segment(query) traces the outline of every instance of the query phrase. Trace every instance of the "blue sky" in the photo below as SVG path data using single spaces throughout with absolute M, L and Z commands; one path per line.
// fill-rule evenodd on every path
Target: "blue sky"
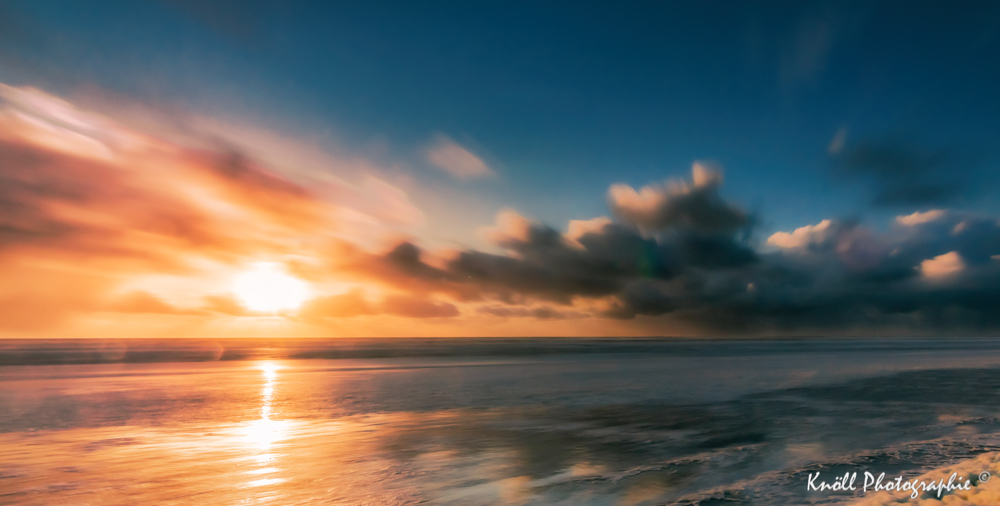
M 1000 133 L 1000 58 L 1000 6 L 987 1 L 950 7 L 931 2 L 667 2 L 614 6 L 580 3 L 354 2 L 269 4 L 265 2 L 94 2 L 8 2 L 3 14 L 26 26 L 6 41 L 8 58 L 24 64 L 6 72 L 10 79 L 65 92 L 80 86 L 98 86 L 143 99 L 264 122 L 292 131 L 320 132 L 342 147 L 363 151 L 377 144 L 387 156 L 410 163 L 422 178 L 438 177 L 413 155 L 437 133 L 446 134 L 488 160 L 501 177 L 460 186 L 495 206 L 507 206 L 560 227 L 569 219 L 606 215 L 604 192 L 615 181 L 638 185 L 687 174 L 693 160 L 714 160 L 725 169 L 726 195 L 763 214 L 765 227 L 789 228 L 831 217 L 880 215 L 867 206 L 862 183 L 832 177 L 828 144 L 842 128 L 848 145 L 861 139 L 900 138 L 929 150 L 955 152 L 954 170 L 974 172 L 980 191 L 964 194 L 959 206 L 994 208 L 988 187 L 997 183 L 995 141 Z

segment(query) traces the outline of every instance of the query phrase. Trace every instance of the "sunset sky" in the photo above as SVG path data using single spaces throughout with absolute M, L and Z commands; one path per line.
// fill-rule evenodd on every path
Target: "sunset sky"
M 1000 2 L 654 2 L 625 5 L 575 2 L 299 2 L 165 0 L 158 2 L 0 1 L 0 337 L 525 336 L 996 335 L 1000 323 Z

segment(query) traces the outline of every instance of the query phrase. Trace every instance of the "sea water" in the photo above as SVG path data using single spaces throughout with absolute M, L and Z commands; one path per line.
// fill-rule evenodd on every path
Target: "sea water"
M 986 339 L 869 339 L 713 340 L 623 339 L 127 340 L 0 341 L 0 504 L 369 504 L 559 504 L 570 505 L 711 504 L 841 504 L 867 499 L 862 490 L 810 490 L 810 475 L 831 482 L 849 473 L 910 477 L 1000 451 L 1000 342 Z

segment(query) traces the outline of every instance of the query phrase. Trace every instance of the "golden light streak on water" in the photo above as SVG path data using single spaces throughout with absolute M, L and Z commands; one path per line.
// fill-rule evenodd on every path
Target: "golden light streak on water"
M 411 484 L 393 481 L 410 474 L 405 465 L 388 455 L 382 441 L 393 440 L 395 416 L 323 418 L 303 408 L 303 399 L 329 398 L 343 376 L 306 370 L 297 362 L 258 361 L 205 364 L 143 364 L 127 366 L 127 375 L 117 365 L 93 367 L 102 373 L 64 380 L 17 380 L 1 383 L 0 400 L 20 391 L 24 402 L 61 402 L 60 418 L 77 411 L 76 425 L 0 433 L 0 504 L 100 504 L 105 505 L 172 504 L 226 505 L 243 504 L 408 504 L 417 502 L 418 491 Z M 75 395 L 93 395 L 121 401 L 104 403 L 102 411 L 80 411 Z M 95 417 L 114 416 L 115 410 L 128 408 L 128 417 L 109 424 L 93 423 Z M 63 394 L 51 395 L 56 384 Z M 151 395 L 157 400 L 141 404 Z M 25 419 L 33 424 L 46 421 Z
M 287 422 L 272 419 L 273 412 L 272 403 L 276 383 L 281 366 L 271 362 L 263 362 L 255 367 L 261 370 L 264 380 L 261 392 L 260 419 L 251 422 L 246 426 L 245 435 L 250 443 L 262 450 L 266 450 L 273 444 L 284 438 L 287 427 Z
M 246 487 L 258 487 L 282 483 L 286 479 L 275 476 L 283 470 L 277 466 L 277 454 L 271 452 L 271 447 L 287 436 L 289 422 L 272 418 L 273 414 L 272 404 L 278 377 L 278 372 L 283 366 L 272 362 L 260 362 L 255 368 L 261 371 L 264 382 L 261 389 L 259 410 L 261 418 L 250 422 L 240 431 L 247 441 L 249 449 L 254 455 L 258 463 L 267 467 L 250 470 L 246 474 L 257 475 L 267 474 L 267 478 L 253 480 L 246 483 Z

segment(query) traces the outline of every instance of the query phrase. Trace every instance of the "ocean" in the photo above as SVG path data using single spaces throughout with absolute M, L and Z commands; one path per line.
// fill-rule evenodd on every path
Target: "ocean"
M 819 473 L 827 482 L 856 471 L 910 479 L 952 468 L 976 476 L 1000 458 L 1000 339 L 784 339 L 780 340 L 546 339 L 456 339 L 0 340 L 0 504 L 79 505 L 191 504 L 485 505 L 504 504 L 577 505 L 768 505 L 889 503 L 902 495 L 858 490 L 809 490 L 809 477 Z M 986 475 L 970 491 L 949 492 L 951 505 L 996 491 Z M 913 502 L 938 503 L 925 493 Z

